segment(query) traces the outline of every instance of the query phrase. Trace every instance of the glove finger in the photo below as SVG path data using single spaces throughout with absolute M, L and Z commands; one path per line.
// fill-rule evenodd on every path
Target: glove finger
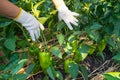
M 38 39 L 40 35 L 39 34 L 38 30 L 35 30 L 34 33 L 36 39 Z
M 75 16 L 79 16 L 79 14 L 75 12 L 72 12 L 72 15 Z
M 74 22 L 78 22 L 78 21 L 75 17 L 71 16 L 69 18 L 69 22 L 76 21 Z
M 74 21 L 69 22 L 76 26 L 78 26 L 78 23 Z
M 40 29 L 44 30 L 44 26 L 40 23 L 39 24 Z
M 40 35 L 40 30 L 38 28 L 37 32 L 39 38 Z
M 74 17 L 73 16 L 73 21 L 78 22 L 78 20 Z
M 29 32 L 31 37 L 32 41 L 35 41 L 35 36 L 33 31 L 31 31 Z
M 70 23 L 69 21 L 65 20 L 64 21 L 70 30 L 73 30 L 73 28 Z

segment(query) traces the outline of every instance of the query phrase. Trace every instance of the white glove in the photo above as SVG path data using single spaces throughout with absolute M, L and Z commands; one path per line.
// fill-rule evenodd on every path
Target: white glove
M 32 40 L 34 41 L 39 38 L 40 34 L 40 27 L 43 31 L 44 30 L 44 26 L 33 16 L 22 9 L 21 8 L 20 15 L 19 13 L 18 17 L 14 20 L 22 24 L 30 34 Z
M 58 16 L 59 20 L 63 20 L 67 25 L 70 30 L 71 30 L 74 28 L 70 25 L 72 24 L 78 26 L 78 22 L 77 24 L 78 20 L 73 16 L 79 16 L 79 14 L 74 12 L 72 12 L 68 9 L 66 5 L 63 5 L 57 8 L 58 12 Z

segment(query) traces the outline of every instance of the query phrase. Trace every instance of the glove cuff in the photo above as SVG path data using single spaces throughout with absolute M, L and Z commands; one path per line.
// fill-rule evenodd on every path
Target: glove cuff
M 57 9 L 58 11 L 62 11 L 65 10 L 63 11 L 68 10 L 68 7 L 66 5 L 62 5 L 58 7 Z
M 19 13 L 14 19 L 15 20 L 17 20 L 20 16 L 22 12 L 22 8 L 20 8 L 20 12 Z
M 20 7 L 20 12 L 16 18 L 14 20 L 22 24 L 27 23 L 25 22 L 29 19 L 30 15 L 30 14 L 26 12 L 26 11 L 21 8 Z

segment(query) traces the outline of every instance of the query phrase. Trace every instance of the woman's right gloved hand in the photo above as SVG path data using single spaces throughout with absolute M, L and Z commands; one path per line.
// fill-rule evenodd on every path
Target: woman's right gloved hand
M 14 20 L 22 24 L 25 28 L 30 34 L 32 41 L 34 41 L 39 38 L 40 34 L 40 29 L 43 30 L 44 30 L 44 26 L 32 15 L 28 13 L 24 10 L 20 8 L 20 13 L 19 14 Z

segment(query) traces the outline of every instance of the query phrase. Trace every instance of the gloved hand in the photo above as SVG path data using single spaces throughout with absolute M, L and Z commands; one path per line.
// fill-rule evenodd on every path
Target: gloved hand
M 59 20 L 63 20 L 67 25 L 70 30 L 72 30 L 74 28 L 70 25 L 72 24 L 78 26 L 78 22 L 77 24 L 78 20 L 73 16 L 79 16 L 79 14 L 74 12 L 72 12 L 68 9 L 66 5 L 62 5 L 58 7 L 57 8 L 58 12 L 58 16 Z
M 32 41 L 34 41 L 39 38 L 40 34 L 40 27 L 43 31 L 44 30 L 44 26 L 33 16 L 22 9 L 21 10 L 19 14 L 14 20 L 22 24 L 30 34 Z

